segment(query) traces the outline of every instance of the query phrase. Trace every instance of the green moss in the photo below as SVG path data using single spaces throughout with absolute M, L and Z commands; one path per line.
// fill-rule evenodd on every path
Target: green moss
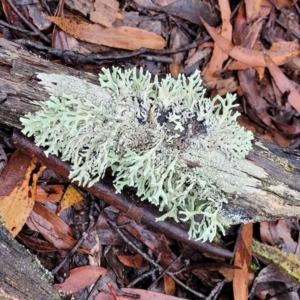
M 191 238 L 206 240 L 212 240 L 218 230 L 224 231 L 225 220 L 221 217 L 222 204 L 228 201 L 222 191 L 226 191 L 228 181 L 233 185 L 245 177 L 241 171 L 234 169 L 235 162 L 245 157 L 251 149 L 252 134 L 236 123 L 237 113 L 232 113 L 235 99 L 235 95 L 229 95 L 225 98 L 217 97 L 212 100 L 205 97 L 205 92 L 198 71 L 188 78 L 181 74 L 176 81 L 169 75 L 160 82 L 156 77 L 152 82 L 150 73 L 137 69 L 122 71 L 117 67 L 111 71 L 106 69 L 99 75 L 100 87 L 95 87 L 76 78 L 69 76 L 38 74 L 48 89 L 53 81 L 57 84 L 55 88 L 57 94 L 41 106 L 41 110 L 33 114 L 26 115 L 21 121 L 24 126 L 23 132 L 29 136 L 34 135 L 37 144 L 48 148 L 46 153 L 61 154 L 63 160 L 70 160 L 72 164 L 70 178 L 84 185 L 91 185 L 102 177 L 108 166 L 113 170 L 115 177 L 114 183 L 118 193 L 126 186 L 135 187 L 142 200 L 148 200 L 167 213 L 159 221 L 171 216 L 177 221 L 190 221 L 191 225 L 189 233 Z M 73 89 L 80 82 L 83 87 Z M 90 90 L 95 91 L 96 95 L 91 95 Z

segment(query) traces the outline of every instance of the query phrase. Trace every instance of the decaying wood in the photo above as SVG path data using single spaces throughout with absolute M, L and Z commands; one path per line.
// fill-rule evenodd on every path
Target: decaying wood
M 260 167 L 262 176 L 257 177 L 252 174 L 259 183 L 259 187 L 254 188 L 248 193 L 238 193 L 234 195 L 228 195 L 231 200 L 225 207 L 226 212 L 226 216 L 230 218 L 231 223 L 242 223 L 269 220 L 274 220 L 282 218 L 300 218 L 300 153 L 296 151 L 292 152 L 287 149 L 283 149 L 263 141 L 256 140 L 252 151 L 247 157 L 248 162 L 251 161 L 256 167 Z M 1 73 L 0 86 L 1 90 L 0 101 L 0 119 L 2 123 L 9 125 L 15 128 L 21 128 L 19 117 L 30 111 L 33 111 L 37 109 L 36 105 L 32 104 L 33 101 L 43 101 L 47 100 L 49 96 L 38 83 L 35 72 L 67 74 L 79 77 L 93 83 L 97 83 L 97 76 L 88 73 L 80 72 L 76 70 L 44 60 L 22 49 L 18 46 L 5 40 L 0 39 L 0 60 L 1 64 L 0 69 Z
M 56 300 L 61 299 L 58 293 L 54 290 L 49 282 L 51 279 L 51 274 L 44 269 L 36 258 L 32 255 L 21 245 L 17 243 L 15 239 L 11 237 L 0 219 L 0 251 L 1 255 L 0 264 L 0 299 L 4 300 L 13 299 L 21 299 L 28 300 L 32 299 L 49 300 Z

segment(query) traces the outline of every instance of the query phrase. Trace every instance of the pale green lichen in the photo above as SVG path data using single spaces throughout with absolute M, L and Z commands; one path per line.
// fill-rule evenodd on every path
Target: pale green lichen
M 169 75 L 160 81 L 156 78 L 152 79 L 150 73 L 135 69 L 124 71 L 114 67 L 113 70 L 103 69 L 103 73 L 99 75 L 100 88 L 70 76 L 39 74 L 47 89 L 51 90 L 52 81 L 56 84 L 54 96 L 41 105 L 41 109 L 33 114 L 28 114 L 20 120 L 24 126 L 23 133 L 34 137 L 37 145 L 47 147 L 46 154 L 60 154 L 63 160 L 70 160 L 73 165 L 69 177 L 83 185 L 91 185 L 100 179 L 107 168 L 111 168 L 115 177 L 114 183 L 118 193 L 126 186 L 134 187 L 142 200 L 148 200 L 166 212 L 159 220 L 171 217 L 178 221 L 190 221 L 191 225 L 189 233 L 191 238 L 211 241 L 218 230 L 224 231 L 225 219 L 222 215 L 222 205 L 227 202 L 224 191 L 232 189 L 239 181 L 234 179 L 247 177 L 242 171 L 234 168 L 237 161 L 245 157 L 251 148 L 252 133 L 237 124 L 236 120 L 238 113 L 232 113 L 235 99 L 235 95 L 229 95 L 225 98 L 218 96 L 211 100 L 205 97 L 205 93 L 198 70 L 188 78 L 181 74 L 176 80 Z M 79 83 L 83 87 L 75 88 Z M 248 184 L 254 186 L 255 181 Z

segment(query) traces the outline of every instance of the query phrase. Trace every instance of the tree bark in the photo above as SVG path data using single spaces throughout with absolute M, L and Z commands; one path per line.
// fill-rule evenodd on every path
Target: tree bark
M 61 299 L 58 293 L 52 287 L 50 283 L 52 279 L 52 275 L 42 267 L 38 260 L 32 255 L 21 245 L 14 240 L 6 229 L 2 221 L 0 219 L 0 251 L 1 255 L 0 264 L 0 299 L 7 300 L 18 299 L 31 300 L 29 299 L 40 300 L 57 300 Z
M 233 194 L 228 192 L 229 203 L 224 206 L 225 216 L 233 223 L 243 223 L 286 218 L 300 218 L 300 151 L 293 151 L 289 149 L 281 149 L 275 145 L 267 143 L 263 141 L 255 140 L 251 153 L 239 163 L 240 167 L 245 169 L 249 180 L 256 181 L 255 185 L 246 188 L 237 187 Z M 47 61 L 31 54 L 24 50 L 20 46 L 0 38 L 0 69 L 1 75 L 0 86 L 1 90 L 0 99 L 0 121 L 15 128 L 21 128 L 19 117 L 31 111 L 35 111 L 38 107 L 32 103 L 36 101 L 46 101 L 50 96 L 37 81 L 36 73 L 52 73 L 72 75 L 92 83 L 98 82 L 96 75 L 83 72 Z

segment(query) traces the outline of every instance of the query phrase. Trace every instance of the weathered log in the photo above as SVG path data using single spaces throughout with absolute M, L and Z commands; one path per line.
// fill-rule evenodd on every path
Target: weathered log
M 0 251 L 1 255 L 0 264 L 0 299 L 22 299 L 27 300 L 31 299 L 40 300 L 57 300 L 61 298 L 57 292 L 52 287 L 50 283 L 53 279 L 51 273 L 47 271 L 41 266 L 40 262 L 12 237 L 5 227 L 2 221 L 0 219 Z
M 300 153 L 296 151 L 292 152 L 287 149 L 282 149 L 272 144 L 256 140 L 253 145 L 253 149 L 246 159 L 242 161 L 237 165 L 247 177 L 244 183 L 230 188 L 227 194 L 230 201 L 224 207 L 226 217 L 233 223 L 242 223 L 285 218 L 300 218 Z M 0 85 L 1 89 L 0 116 L 1 122 L 16 128 L 21 128 L 19 117 L 31 111 L 37 110 L 37 106 L 32 101 L 44 101 L 48 99 L 49 95 L 38 82 L 36 75 L 37 72 L 73 75 L 93 83 L 97 83 L 97 76 L 92 74 L 79 71 L 47 61 L 29 53 L 16 44 L 0 39 L 0 66 L 1 76 Z M 252 182 L 248 187 L 247 179 Z

